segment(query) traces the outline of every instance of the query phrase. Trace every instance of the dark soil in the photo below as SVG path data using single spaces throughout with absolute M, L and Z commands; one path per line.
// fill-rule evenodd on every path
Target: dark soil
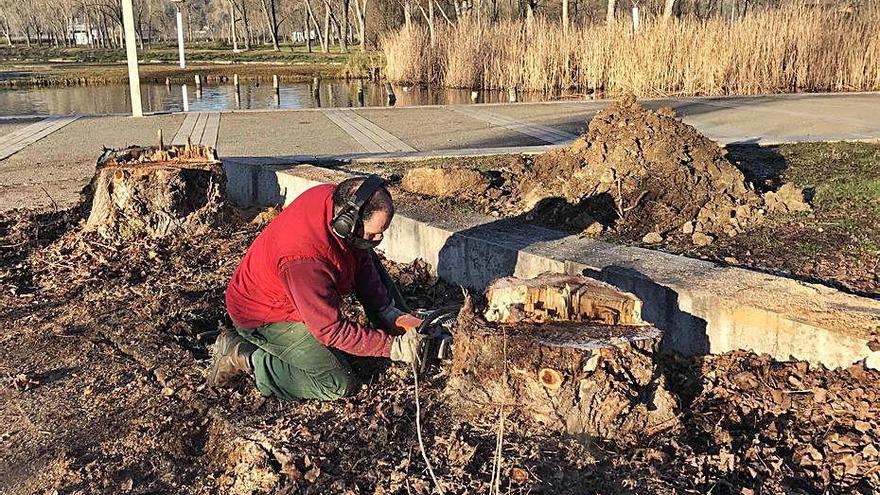
M 0 493 L 430 493 L 431 482 L 419 452 L 414 423 L 413 381 L 408 369 L 395 365 L 372 377 L 355 397 L 333 403 L 285 403 L 261 397 L 247 382 L 237 389 L 216 391 L 203 385 L 212 334 L 227 324 L 222 295 L 229 277 L 259 228 L 243 217 L 204 235 L 115 243 L 80 231 L 81 213 L 72 211 L 45 213 L 12 212 L 0 220 Z M 858 369 L 831 371 L 739 352 L 696 360 L 664 359 L 660 366 L 680 404 L 681 427 L 639 440 L 636 444 L 579 442 L 534 426 L 514 414 L 505 420 L 500 487 L 508 493 L 835 493 L 880 490 L 877 448 L 880 443 L 880 373 Z M 466 421 L 452 413 L 444 396 L 445 372 L 420 382 L 424 438 L 433 465 L 448 493 L 488 493 L 496 442 L 497 412 L 488 407 L 477 419 Z M 391 269 L 413 306 L 442 304 L 460 294 L 428 277 L 424 265 Z

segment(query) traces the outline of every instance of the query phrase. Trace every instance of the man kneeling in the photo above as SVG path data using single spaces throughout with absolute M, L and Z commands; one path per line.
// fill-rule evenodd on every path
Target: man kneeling
M 420 337 L 415 330 L 421 320 L 396 308 L 389 290 L 375 265 L 371 250 L 380 242 L 394 215 L 393 200 L 379 177 L 347 179 L 337 186 L 321 185 L 307 190 L 282 211 L 256 238 L 235 272 L 226 291 L 226 306 L 237 332 L 223 331 L 217 339 L 208 379 L 215 386 L 225 387 L 242 374 L 252 373 L 261 394 L 289 400 L 301 398 L 331 400 L 354 394 L 359 386 L 349 363 L 350 356 L 390 357 L 393 361 L 416 362 Z M 341 298 L 351 293 L 355 294 L 378 329 L 344 319 L 340 311 Z

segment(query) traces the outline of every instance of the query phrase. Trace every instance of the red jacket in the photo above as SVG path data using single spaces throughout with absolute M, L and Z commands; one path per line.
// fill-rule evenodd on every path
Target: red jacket
M 354 292 L 368 309 L 377 311 L 391 301 L 367 252 L 353 249 L 331 232 L 329 224 L 333 215 L 332 194 L 336 187 L 332 185 L 320 185 L 305 191 L 276 217 L 253 242 L 233 276 L 226 291 L 227 309 L 236 327 L 255 328 L 272 323 L 289 321 L 304 322 L 316 339 L 324 345 L 355 355 L 368 356 L 389 356 L 391 337 L 383 331 L 363 326 L 344 319 L 339 310 L 341 298 Z

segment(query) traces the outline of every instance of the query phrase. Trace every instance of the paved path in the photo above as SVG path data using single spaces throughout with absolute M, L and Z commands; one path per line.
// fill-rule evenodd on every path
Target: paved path
M 188 143 L 193 144 L 200 144 L 216 148 L 221 116 L 221 114 L 216 112 L 193 112 L 187 114 L 183 122 L 173 138 L 170 144 L 183 145 Z
M 74 202 L 80 186 L 87 181 L 102 146 L 114 147 L 155 142 L 157 128 L 175 144 L 198 143 L 215 146 L 222 158 L 243 163 L 272 163 L 308 159 L 414 159 L 429 156 L 454 156 L 503 153 L 538 152 L 564 145 L 575 139 L 595 113 L 608 105 L 609 101 L 569 101 L 565 102 L 386 108 L 362 108 L 213 112 L 157 115 L 136 119 L 118 116 L 52 117 L 36 122 L 13 118 L 0 119 L 0 211 L 24 205 L 31 207 Z M 880 93 L 783 95 L 751 97 L 660 99 L 643 102 L 650 107 L 670 106 L 688 123 L 719 143 L 775 144 L 783 142 L 880 139 Z
M 0 138 L 0 160 L 7 158 L 19 151 L 69 124 L 77 119 L 79 116 L 74 114 L 67 116 L 50 116 L 30 125 L 20 128 L 1 137 Z

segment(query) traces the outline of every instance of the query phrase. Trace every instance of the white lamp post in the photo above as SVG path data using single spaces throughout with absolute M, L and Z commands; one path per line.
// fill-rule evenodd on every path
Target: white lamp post
M 176 21 L 178 42 L 179 58 L 179 62 L 180 68 L 185 68 L 184 40 L 183 31 L 183 23 L 182 18 L 181 5 L 185 0 L 169 0 L 176 5 Z
M 183 33 L 183 24 L 181 6 L 185 0 L 169 0 L 176 6 L 176 20 L 179 57 L 179 65 L 181 69 L 185 68 L 184 36 Z M 183 111 L 188 112 L 189 111 L 187 87 L 185 83 L 181 88 L 182 95 Z
M 137 117 L 143 117 L 141 97 L 139 82 L 139 70 L 137 57 L 136 42 L 133 13 L 132 0 L 122 0 L 123 23 L 128 69 L 130 89 L 132 116 Z

